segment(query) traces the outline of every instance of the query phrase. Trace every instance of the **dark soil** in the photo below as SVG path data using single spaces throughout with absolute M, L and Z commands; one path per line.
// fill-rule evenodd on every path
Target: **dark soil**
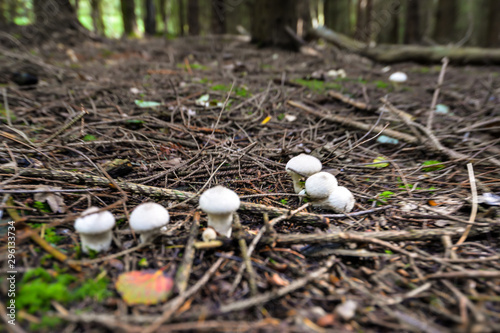
M 384 65 L 318 45 L 314 55 L 256 48 L 236 36 L 223 39 L 194 38 L 171 41 L 159 40 L 84 42 L 74 48 L 50 42 L 35 48 L 2 49 L 0 81 L 3 85 L 1 114 L 0 179 L 3 218 L 0 228 L 1 258 L 7 268 L 7 222 L 16 220 L 16 261 L 18 298 L 30 281 L 21 282 L 24 272 L 42 266 L 50 275 L 71 274 L 77 279 L 67 287 L 69 291 L 87 280 L 107 278 L 110 294 L 102 300 L 91 297 L 68 300 L 55 298 L 44 308 L 17 308 L 15 328 L 27 331 L 50 332 L 149 331 L 161 325 L 158 331 L 292 332 L 491 332 L 500 331 L 500 247 L 498 205 L 474 202 L 486 193 L 500 194 L 500 86 L 499 67 L 447 67 L 437 102 L 449 112 L 436 114 L 427 133 L 414 123 L 427 127 L 429 112 L 441 65 L 394 64 L 387 72 Z M 340 184 L 352 190 L 357 202 L 350 216 L 308 206 L 294 217 L 281 215 L 302 205 L 284 168 L 288 160 L 302 152 L 318 157 L 326 170 L 335 174 Z M 243 202 L 264 205 L 257 210 L 244 207 L 238 214 L 242 227 L 217 248 L 195 250 L 191 268 L 186 268 L 185 254 L 193 250 L 190 234 L 199 242 L 207 221 L 204 212 L 198 219 L 197 199 L 185 201 L 184 192 L 199 194 L 219 183 L 237 192 Z M 127 271 L 161 269 L 171 277 L 181 270 L 188 277 L 187 295 L 176 288 L 166 302 L 154 305 L 128 305 L 114 287 L 119 275 Z M 72 226 L 75 218 L 90 205 L 109 208 L 118 220 L 111 249 L 90 259 L 79 252 L 79 237 Z M 138 204 L 152 200 L 168 208 L 172 221 L 152 245 L 136 248 L 139 239 L 131 232 L 126 218 Z M 240 270 L 245 259 L 238 238 L 251 242 L 268 217 L 281 219 L 264 236 L 251 255 L 254 274 Z M 41 185 L 79 191 L 60 193 L 59 213 L 40 203 L 31 192 Z M 417 141 L 380 142 L 378 125 L 412 137 Z M 139 184 L 179 191 L 180 195 L 134 191 L 126 184 Z M 37 76 L 39 84 L 21 87 L 11 81 L 14 72 Z M 372 106 L 362 110 L 328 95 L 331 90 Z M 387 78 L 394 71 L 406 71 L 410 80 L 394 88 Z M 356 304 L 356 312 L 344 318 L 339 314 L 344 304 Z M 330 69 L 344 69 L 346 78 L 336 78 L 326 75 Z M 406 122 L 394 114 L 394 107 L 415 117 Z M 7 300 L 8 282 L 2 278 L 0 293 Z M 49 243 L 48 250 L 32 235 L 39 235 Z M 141 107 L 141 101 L 162 103 L 155 107 Z M 389 165 L 373 166 L 375 159 L 388 161 Z M 208 93 L 209 104 L 205 105 L 198 100 Z M 355 121 L 368 125 L 368 131 L 355 126 Z M 56 317 L 60 320 L 47 325 L 46 317 Z M 47 239 L 47 228 L 59 237 Z M 431 168 L 423 164 L 431 161 L 440 161 Z M 7 302 L 1 302 L 3 319 Z M 58 133 L 72 119 L 77 121 Z M 295 234 L 312 236 L 303 240 Z M 204 277 L 209 279 L 192 289 Z M 380 102 L 384 96 L 391 105 Z

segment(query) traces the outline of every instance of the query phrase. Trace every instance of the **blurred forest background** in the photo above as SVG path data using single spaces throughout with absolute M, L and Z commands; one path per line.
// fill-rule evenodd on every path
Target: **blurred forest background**
M 52 8 L 67 8 L 67 13 L 62 12 L 62 17 L 70 17 L 69 13 L 76 14 L 80 24 L 98 36 L 117 38 L 124 36 L 139 38 L 145 36 L 163 36 L 170 38 L 187 35 L 228 34 L 251 34 L 254 38 L 260 28 L 264 34 L 270 34 L 270 27 L 262 23 L 278 15 L 298 16 L 297 33 L 300 38 L 311 27 L 325 26 L 335 31 L 364 42 L 399 44 L 419 44 L 424 45 L 451 44 L 459 46 L 498 47 L 500 43 L 500 1 L 496 0 L 273 0 L 54 0 L 0 0 L 0 28 L 5 31 L 20 26 L 29 26 L 42 21 L 59 22 L 61 17 L 53 17 Z M 59 29 L 65 25 L 58 24 Z

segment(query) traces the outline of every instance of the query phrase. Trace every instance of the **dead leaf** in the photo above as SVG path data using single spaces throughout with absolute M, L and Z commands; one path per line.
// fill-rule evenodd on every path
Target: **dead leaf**
M 123 299 L 128 305 L 143 304 L 150 305 L 165 301 L 171 294 L 174 283 L 172 277 L 168 276 L 161 270 L 146 270 L 144 271 L 133 271 L 121 274 L 118 279 L 115 285 L 117 290 L 121 293 Z
M 34 201 L 47 202 L 53 213 L 64 213 L 66 210 L 64 200 L 60 193 L 54 192 L 45 192 L 41 193 L 35 193 L 34 197 Z M 40 191 L 47 191 L 60 190 L 62 187 L 40 186 L 34 189 Z
M 266 277 L 269 283 L 273 285 L 281 287 L 288 286 L 289 284 L 289 282 L 283 279 L 277 274 L 275 273 L 270 276 L 270 275 L 266 273 Z

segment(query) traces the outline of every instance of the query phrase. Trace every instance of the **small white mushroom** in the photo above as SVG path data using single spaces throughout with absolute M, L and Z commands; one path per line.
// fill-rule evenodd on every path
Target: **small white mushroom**
M 213 228 L 219 234 L 229 237 L 231 236 L 233 218 L 232 214 L 237 211 L 240 205 L 240 200 L 238 196 L 234 191 L 222 186 L 216 186 L 207 190 L 200 196 L 199 202 L 200 208 L 208 215 L 208 226 Z
M 204 242 L 208 242 L 216 239 L 217 235 L 216 231 L 211 227 L 207 227 L 203 232 L 202 235 L 202 239 Z
M 100 209 L 96 207 L 91 207 L 82 212 L 82 216 L 76 219 L 74 225 L 75 230 L 80 234 L 81 242 L 81 248 L 84 253 L 88 253 L 90 249 L 99 252 L 108 250 L 111 244 L 112 238 L 112 233 L 111 229 L 115 226 L 115 219 L 112 213 L 108 211 L 105 211 L 94 213 Z
M 395 72 L 390 75 L 389 79 L 391 82 L 394 88 L 398 91 L 400 88 L 400 84 L 401 84 L 407 81 L 408 77 L 407 76 L 404 72 Z
M 309 177 L 318 172 L 321 171 L 322 165 L 320 161 L 315 157 L 305 154 L 301 154 L 296 156 L 289 160 L 286 166 L 286 170 L 288 174 L 292 177 L 294 189 L 295 193 L 299 193 L 304 187 L 300 183 L 300 179 L 303 177 Z
M 407 76 L 408 75 L 403 72 L 395 72 L 390 75 L 389 79 L 391 82 L 400 83 L 406 82 L 408 78 Z
M 346 188 L 342 186 L 337 186 L 330 194 L 325 204 L 331 209 L 339 213 L 347 213 L 351 212 L 354 206 L 355 200 L 353 194 Z
M 142 243 L 146 243 L 152 238 L 155 233 L 159 233 L 160 229 L 169 223 L 169 212 L 162 206 L 153 202 L 147 202 L 139 205 L 134 209 L 130 215 L 130 226 L 136 233 L 140 234 L 140 239 Z
M 327 172 L 319 172 L 306 179 L 305 185 L 305 191 L 307 195 L 312 201 L 313 204 L 321 205 L 329 196 L 331 192 L 335 190 L 338 185 L 336 177 L 331 174 Z

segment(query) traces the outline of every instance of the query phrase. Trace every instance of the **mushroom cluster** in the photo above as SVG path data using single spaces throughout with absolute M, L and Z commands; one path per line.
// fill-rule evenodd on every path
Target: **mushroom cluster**
M 286 168 L 288 173 L 290 173 L 289 169 L 293 169 L 292 178 L 294 182 L 294 189 L 299 195 L 306 195 L 311 201 L 313 205 L 318 206 L 341 213 L 347 213 L 353 210 L 355 200 L 353 194 L 346 188 L 338 185 L 336 177 L 327 172 L 321 172 L 321 162 L 314 157 L 305 154 L 301 154 L 288 161 Z M 299 173 L 307 177 L 305 184 L 305 189 L 300 186 L 300 190 L 297 192 L 297 186 L 300 176 L 293 176 Z M 305 166 L 314 166 L 305 171 L 316 170 L 312 174 L 306 174 L 300 167 Z M 319 164 L 319 168 L 313 168 Z

